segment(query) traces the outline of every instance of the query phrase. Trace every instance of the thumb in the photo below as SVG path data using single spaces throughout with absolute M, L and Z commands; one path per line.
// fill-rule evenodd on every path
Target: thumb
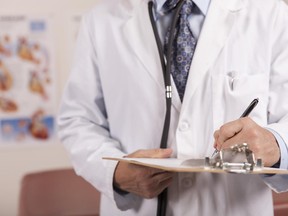
M 168 158 L 170 157 L 172 153 L 172 148 L 162 149 L 158 148 L 160 149 L 153 149 L 143 150 L 139 150 L 127 156 L 127 157 L 142 158 Z

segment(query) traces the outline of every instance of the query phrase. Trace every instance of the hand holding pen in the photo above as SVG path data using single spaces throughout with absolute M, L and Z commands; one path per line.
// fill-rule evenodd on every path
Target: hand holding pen
M 260 126 L 251 119 L 247 117 L 257 104 L 259 99 L 254 99 L 240 117 L 240 118 L 234 121 L 224 124 L 219 130 L 215 131 L 214 136 L 214 147 L 217 148 L 215 151 L 222 149 L 228 148 L 236 144 L 247 143 L 249 148 L 249 149 L 253 151 L 256 158 L 262 158 L 264 166 L 271 166 L 275 164 L 279 160 L 280 156 L 280 151 L 276 140 L 272 132 Z
M 247 117 L 256 106 L 258 104 L 259 100 L 258 98 L 257 98 L 253 100 L 242 114 L 240 117 L 241 118 Z M 215 141 L 214 146 L 215 150 L 212 155 L 212 158 L 217 152 L 218 154 L 218 152 L 217 148 L 216 150 L 217 144 Z M 214 137 L 215 139 L 215 135 L 214 133 Z M 215 140 L 216 142 L 216 139 Z

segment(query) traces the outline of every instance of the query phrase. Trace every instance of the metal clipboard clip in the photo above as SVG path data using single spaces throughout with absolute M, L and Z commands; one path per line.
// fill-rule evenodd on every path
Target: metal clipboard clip
M 255 158 L 254 154 L 248 147 L 247 143 L 242 143 L 244 144 L 239 144 L 232 147 L 228 149 L 224 149 L 216 153 L 212 158 L 206 157 L 205 160 L 205 167 L 211 169 L 219 169 L 223 170 L 227 172 L 236 173 L 249 173 L 257 169 L 262 169 L 263 167 L 262 163 L 262 159 L 259 159 L 255 160 Z

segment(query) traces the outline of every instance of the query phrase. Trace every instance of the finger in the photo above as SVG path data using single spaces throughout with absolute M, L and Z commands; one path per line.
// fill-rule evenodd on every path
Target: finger
M 160 182 L 162 178 L 163 179 L 165 180 L 166 179 L 174 176 L 174 173 L 172 172 L 165 171 L 161 170 L 157 170 L 156 168 L 156 170 L 151 176 L 154 178 L 159 179 Z
M 171 178 L 169 179 L 168 179 L 162 182 L 161 185 L 159 185 L 152 190 L 142 190 L 144 191 L 140 190 L 135 193 L 147 199 L 155 198 L 156 197 L 164 191 L 164 189 L 165 189 L 172 183 L 173 179 Z
M 166 149 L 153 149 L 143 150 L 139 150 L 135 152 L 130 155 L 128 155 L 128 157 L 141 158 L 166 158 L 170 157 L 172 153 L 172 149 L 168 148 Z
M 221 149 L 226 149 L 238 144 L 246 143 L 248 144 L 247 138 L 243 132 L 240 132 L 238 133 L 234 136 L 226 140 L 225 141 L 221 146 Z
M 258 143 L 260 141 L 259 140 L 263 139 L 263 133 L 260 132 L 264 130 L 256 124 L 249 118 L 243 118 L 238 121 L 240 125 L 241 123 L 242 125 L 242 129 L 232 137 L 229 138 L 224 141 L 221 146 L 223 147 L 221 148 L 227 148 L 234 145 L 243 143 L 247 143 L 250 147 L 249 148 L 253 149 L 254 145 Z
M 215 131 L 213 137 L 214 135 L 214 143 L 213 147 L 216 148 L 217 148 L 217 142 L 219 135 L 219 130 L 217 130 Z
M 160 174 L 150 178 L 146 179 L 141 179 L 138 183 L 137 189 L 138 193 L 142 194 L 144 197 L 148 198 L 152 198 L 160 194 L 163 189 L 167 187 L 168 183 L 172 183 L 171 182 L 173 178 L 174 177 L 170 174 L 166 173 L 164 174 Z
M 160 169 L 148 167 L 141 165 L 132 164 L 128 164 L 129 167 L 130 165 L 130 169 L 133 170 L 134 174 L 136 174 L 141 175 L 143 179 L 148 178 L 150 178 L 156 175 L 164 174 L 173 175 L 172 172 L 170 172 Z
M 161 182 L 160 186 L 158 188 L 156 195 L 157 196 L 163 192 L 166 188 L 170 186 L 173 181 L 173 180 L 172 176 L 171 178 L 169 178 Z
M 149 180 L 152 185 L 150 186 L 154 187 L 158 187 L 161 186 L 162 182 L 164 182 L 169 179 L 173 178 L 174 174 L 173 176 L 173 173 L 169 172 L 167 172 L 163 173 L 157 174 L 151 177 L 150 180 Z
M 214 137 L 214 139 L 218 139 L 219 135 L 219 132 L 221 131 L 217 130 L 216 130 L 213 135 Z
M 161 174 L 167 173 L 167 171 L 159 169 L 154 168 L 150 168 L 149 173 L 150 176 L 153 176 Z
M 160 182 L 155 180 L 154 178 L 153 182 L 154 182 L 153 186 L 149 186 L 149 190 L 145 190 L 146 194 L 145 195 L 146 198 L 153 198 L 157 196 L 166 188 L 172 183 L 173 179 L 173 177 L 170 177 L 164 180 L 163 178 Z
M 224 142 L 233 137 L 237 134 L 242 130 L 244 126 L 243 121 L 239 119 L 239 120 L 234 121 L 224 124 L 219 130 L 219 135 L 217 141 L 218 148 L 222 146 Z
M 162 190 L 160 189 L 161 192 L 170 185 L 171 185 L 173 181 L 173 177 L 169 178 L 161 182 Z

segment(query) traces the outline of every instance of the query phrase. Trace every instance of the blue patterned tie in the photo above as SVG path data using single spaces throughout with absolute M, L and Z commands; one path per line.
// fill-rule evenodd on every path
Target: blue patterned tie
M 188 21 L 188 17 L 192 14 L 193 2 L 192 0 L 185 0 L 180 12 L 179 22 L 176 27 L 175 32 L 174 31 L 175 37 L 173 43 L 171 59 L 171 72 L 181 100 L 182 102 L 184 95 L 189 71 L 194 53 L 196 45 L 196 41 L 190 29 Z M 180 0 L 167 0 L 163 6 L 164 11 L 168 12 L 174 8 Z M 170 35 L 170 29 L 168 29 L 165 40 L 165 47 L 167 47 L 169 35 Z

